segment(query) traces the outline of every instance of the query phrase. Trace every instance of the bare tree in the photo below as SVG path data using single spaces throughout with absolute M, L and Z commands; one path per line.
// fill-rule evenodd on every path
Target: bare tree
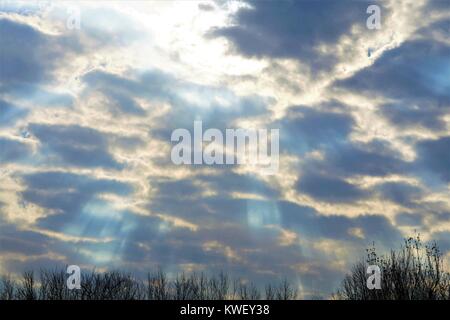
M 286 278 L 280 283 L 280 284 L 276 291 L 276 295 L 275 295 L 277 300 L 293 300 L 297 299 L 298 293 L 298 289 L 293 287 Z
M 16 284 L 14 280 L 12 280 L 10 276 L 3 276 L 0 283 L 0 300 L 14 300 L 16 292 Z
M 406 239 L 399 251 L 392 250 L 388 255 L 380 255 L 376 252 L 375 245 L 367 250 L 367 259 L 354 265 L 350 274 L 345 277 L 340 288 L 334 296 L 338 299 L 361 300 L 441 300 L 450 298 L 450 277 L 449 273 L 444 271 L 442 255 L 436 243 L 432 243 L 428 245 L 424 245 L 419 236 Z M 369 290 L 366 284 L 367 280 L 366 270 L 368 265 L 376 265 L 380 267 L 382 280 L 381 289 L 377 290 Z
M 298 298 L 298 289 L 295 287 L 285 278 L 280 282 L 278 286 L 273 285 L 269 284 L 265 286 L 265 299 L 270 300 L 294 300 Z
M 168 281 L 166 274 L 159 268 L 157 272 L 153 274 L 149 273 L 147 281 L 147 296 L 149 300 L 169 300 L 171 295 L 170 296 Z
M 81 280 L 81 289 L 70 290 L 67 286 L 67 275 L 64 269 L 56 269 L 40 270 L 39 282 L 35 280 L 34 273 L 30 271 L 24 273 L 17 284 L 9 277 L 3 277 L 0 283 L 0 299 L 5 300 L 9 299 L 48 300 L 141 300 L 145 299 L 156 300 L 231 300 L 235 299 L 250 300 L 257 300 L 265 297 L 254 283 L 239 279 L 232 281 L 228 275 L 223 272 L 210 276 L 203 273 L 179 274 L 170 279 L 160 267 L 156 272 L 148 273 L 146 281 L 134 278 L 131 274 L 119 271 L 98 272 L 94 270 L 82 273 Z M 265 295 L 268 299 L 294 299 L 297 294 L 293 288 L 285 279 L 279 286 L 267 285 Z
M 36 300 L 37 296 L 35 286 L 34 272 L 32 271 L 27 271 L 23 273 L 21 281 L 21 285 L 18 287 L 17 294 L 18 299 L 23 300 Z
M 229 287 L 229 279 L 227 275 L 223 272 L 220 272 L 218 276 L 216 277 L 213 276 L 209 281 L 210 291 L 210 299 L 215 300 L 223 300 L 227 299 L 228 295 Z
M 252 282 L 248 283 L 247 282 L 240 279 L 238 279 L 234 281 L 233 286 L 233 299 L 246 300 L 257 300 L 261 299 L 261 294 L 257 287 Z

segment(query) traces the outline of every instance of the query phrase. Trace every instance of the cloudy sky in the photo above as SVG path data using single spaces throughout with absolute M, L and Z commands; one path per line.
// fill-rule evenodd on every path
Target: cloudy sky
M 424 240 L 435 239 L 450 263 L 450 1 L 221 1 L 77 1 L 0 1 L 0 274 L 17 273 L 27 269 L 75 264 L 87 269 L 95 266 L 100 270 L 119 268 L 142 274 L 157 265 L 172 273 L 183 271 L 227 272 L 262 284 L 286 277 L 297 284 L 303 297 L 329 294 L 373 241 L 380 250 L 398 246 L 402 238 L 420 232 Z M 204 128 L 276 128 L 280 130 L 280 169 L 275 175 L 265 175 L 253 166 L 176 166 L 170 161 L 171 133 L 176 128 L 192 128 L 194 120 L 202 120 Z M 368 30 L 366 7 L 375 3 L 381 7 L 381 29 Z

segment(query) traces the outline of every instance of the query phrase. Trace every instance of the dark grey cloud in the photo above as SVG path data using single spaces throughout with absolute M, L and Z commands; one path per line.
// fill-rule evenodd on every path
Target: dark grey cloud
M 449 111 L 448 109 L 435 106 L 432 104 L 427 105 L 424 101 L 419 108 L 411 103 L 401 104 L 391 104 L 383 105 L 380 110 L 379 113 L 387 119 L 392 125 L 404 128 L 413 128 L 417 126 L 434 130 L 444 130 L 446 126 L 445 122 L 443 118 Z
M 414 41 L 407 41 L 397 48 L 385 52 L 373 65 L 358 72 L 355 75 L 348 79 L 338 81 L 335 85 L 344 88 L 374 96 L 379 95 L 395 99 L 401 99 L 403 103 L 415 104 L 420 108 L 422 103 L 425 103 L 424 107 L 443 107 L 449 104 L 450 100 L 450 91 L 448 90 L 450 82 L 440 71 L 450 68 L 446 57 L 450 54 L 450 47 L 441 43 L 430 40 L 416 40 Z
M 51 172 L 45 172 L 26 175 L 24 176 L 24 180 L 27 186 L 32 189 L 38 190 L 61 191 L 73 189 L 76 190 L 84 191 L 88 194 L 94 194 L 100 192 L 110 192 L 124 195 L 129 194 L 132 190 L 130 186 L 121 182 L 115 180 L 101 179 L 97 179 L 83 175 L 80 175 L 68 173 L 49 171 Z
M 351 115 L 344 113 L 340 113 L 304 107 L 291 107 L 284 118 L 273 125 L 280 128 L 281 149 L 301 154 L 309 151 L 331 146 L 345 141 L 351 132 L 354 125 L 354 121 Z M 339 109 L 346 110 L 343 106 Z
M 46 256 L 45 254 L 41 256 L 36 256 L 28 260 L 25 264 L 22 258 L 17 258 L 13 257 L 7 260 L 4 264 L 4 268 L 10 271 L 10 274 L 15 274 L 20 275 L 25 272 L 33 271 L 36 278 L 37 279 L 40 270 L 51 270 L 56 268 L 60 268 L 60 270 L 65 270 L 68 264 L 62 264 L 60 259 Z
M 104 221 L 103 225 L 95 225 L 96 221 L 92 221 L 87 224 L 88 228 L 96 227 L 93 231 L 88 230 L 84 235 L 94 237 L 102 237 L 105 227 L 110 229 L 112 233 L 108 236 L 118 236 L 114 239 L 99 242 L 88 239 L 79 239 L 75 241 L 56 239 L 33 230 L 24 229 L 1 219 L 0 217 L 0 252 L 27 256 L 28 260 L 25 264 L 22 258 L 17 259 L 13 257 L 4 262 L 2 266 L 7 270 L 14 273 L 19 273 L 25 270 L 31 270 L 38 272 L 42 269 L 62 268 L 64 270 L 67 265 L 74 264 L 90 266 L 94 263 L 98 267 L 114 269 L 119 267 L 123 270 L 123 261 L 130 262 L 146 262 L 147 253 L 135 240 L 151 243 L 152 239 L 151 235 L 158 226 L 158 220 L 150 217 L 143 218 L 137 223 L 142 224 L 141 233 L 143 237 L 139 238 L 126 237 L 124 231 L 116 227 L 111 229 L 111 222 Z M 81 222 L 71 217 L 67 217 L 66 227 Z M 153 266 L 146 265 L 147 271 Z M 69 231 L 65 234 L 72 235 Z M 82 272 L 88 270 L 82 268 Z M 130 216 L 127 220 L 134 217 Z
M 384 97 L 395 101 L 383 106 L 377 111 L 393 125 L 402 128 L 408 127 L 413 128 L 418 126 L 434 130 L 445 130 L 444 115 L 449 113 L 450 101 L 450 79 L 447 75 L 450 65 L 447 58 L 450 54 L 450 46 L 440 42 L 432 40 L 431 34 L 440 28 L 435 24 L 430 29 L 420 30 L 418 34 L 425 33 L 424 39 L 407 41 L 397 48 L 385 52 L 373 65 L 358 72 L 348 79 L 337 81 L 334 87 L 362 93 L 369 97 Z
M 145 146 L 145 142 L 142 137 L 134 136 L 111 136 L 110 139 L 111 143 L 115 146 L 124 150 L 130 151 L 134 151 Z
M 208 187 L 218 192 L 223 193 L 241 192 L 246 193 L 252 193 L 273 198 L 275 198 L 279 195 L 279 191 L 273 187 L 266 183 L 251 175 L 237 174 L 229 170 L 224 172 L 219 175 L 199 175 L 196 177 L 199 181 L 208 183 Z
M 128 238 L 130 244 L 136 241 L 142 241 L 148 245 L 148 250 L 136 249 L 131 249 L 141 256 L 130 256 L 131 261 L 139 260 L 141 265 L 150 266 L 157 264 L 168 270 L 179 271 L 182 264 L 195 264 L 206 267 L 206 272 L 212 274 L 223 271 L 233 276 L 243 276 L 259 283 L 266 283 L 275 280 L 277 276 L 259 272 L 270 270 L 279 270 L 282 274 L 294 273 L 291 267 L 295 262 L 304 261 L 299 247 L 280 247 L 278 243 L 278 231 L 272 228 L 262 229 L 260 235 L 256 234 L 246 225 L 241 223 L 234 225 L 230 225 L 231 219 L 223 220 L 221 215 L 217 216 L 210 212 L 210 216 L 215 217 L 216 223 L 211 225 L 204 221 L 200 229 L 195 232 L 181 228 L 169 228 L 158 234 L 150 230 L 150 235 L 145 233 L 147 226 L 144 220 L 139 226 Z M 231 252 L 237 255 L 233 257 L 226 255 Z M 261 246 L 265 248 L 264 252 L 260 250 Z M 231 216 L 236 212 L 229 212 Z M 217 210 L 224 210 L 222 207 Z M 272 252 L 268 256 L 267 252 Z
M 122 169 L 122 164 L 118 163 L 108 151 L 108 139 L 107 135 L 88 127 L 83 127 L 75 125 L 55 125 L 29 124 L 29 131 L 39 139 L 43 147 L 41 150 L 44 154 L 52 153 L 58 157 L 57 162 L 83 167 L 102 167 L 118 169 Z M 53 161 L 52 157 L 49 157 L 49 161 Z
M 326 175 L 308 172 L 305 172 L 299 179 L 296 185 L 297 191 L 304 193 L 318 200 L 332 203 L 335 202 L 339 203 L 344 202 L 351 203 L 365 198 L 369 195 L 365 191 L 352 184 L 341 179 Z
M 29 230 L 23 227 L 7 221 L 0 216 L 0 251 L 3 254 L 13 254 L 12 258 L 3 261 L 2 267 L 9 272 L 18 274 L 26 270 L 31 270 L 38 271 L 42 268 L 52 268 L 56 266 L 61 266 L 61 260 L 48 257 L 52 253 L 62 257 L 71 256 L 73 252 L 73 243 L 68 244 L 60 241 L 56 241 L 50 237 L 34 230 Z M 30 259 L 25 264 L 22 257 L 15 258 L 14 255 L 22 255 Z M 70 263 L 70 259 L 65 262 L 66 265 Z M 79 258 L 77 261 L 81 261 Z
M 82 33 L 78 32 L 67 32 L 61 35 L 56 35 L 45 33 L 33 26 L 4 17 L 0 18 L 0 37 L 2 41 L 0 53 L 0 93 L 7 93 L 19 99 L 29 99 L 36 105 L 55 106 L 73 106 L 74 98 L 69 94 L 57 93 L 44 89 L 44 85 L 52 84 L 55 79 L 55 71 L 65 65 L 67 61 L 83 54 L 100 50 L 109 46 L 114 47 L 121 45 L 129 45 L 144 34 L 138 26 L 130 21 L 124 21 L 116 11 L 106 8 L 100 9 L 87 9 L 83 11 L 84 20 Z M 31 4 L 25 8 L 30 10 L 30 15 L 39 15 L 39 9 Z M 128 101 L 121 101 L 132 112 L 141 112 L 138 108 L 130 105 Z M 11 11 L 24 15 L 20 10 L 20 5 L 12 5 Z M 126 30 L 120 27 L 120 23 L 128 22 Z M 60 18 L 66 20 L 66 14 L 65 10 Z M 55 16 L 61 15 L 61 11 L 54 11 Z
M 0 252 L 5 253 L 19 253 L 27 256 L 44 254 L 48 252 L 48 244 L 50 239 L 46 236 L 33 231 L 23 230 L 18 230 L 14 225 L 8 224 L 4 221 L 0 221 L 0 228 L 1 232 L 0 241 Z
M 73 223 L 73 229 L 77 230 L 78 224 L 85 223 L 89 223 L 90 225 L 83 224 L 84 231 L 89 234 L 95 236 L 100 234 L 99 224 L 105 224 L 109 220 L 114 221 L 114 210 L 110 210 L 111 216 L 107 217 L 103 217 L 96 215 L 96 211 L 101 211 L 101 207 L 107 205 L 103 202 L 95 198 L 99 193 L 111 193 L 125 196 L 130 194 L 133 190 L 130 185 L 115 180 L 101 179 L 97 179 L 85 176 L 59 172 L 45 172 L 26 175 L 22 178 L 27 189 L 21 193 L 26 205 L 31 204 L 37 205 L 45 209 L 51 209 L 56 213 L 40 219 L 37 223 L 42 227 L 54 230 L 62 230 L 63 227 L 70 227 Z M 89 221 L 79 221 L 84 215 L 90 215 Z
M 361 175 L 378 176 L 385 176 L 394 173 L 401 173 L 407 171 L 410 166 L 410 164 L 401 159 L 395 150 L 388 144 L 382 141 L 375 140 L 367 144 L 351 143 L 347 143 L 333 146 L 327 150 L 324 161 L 320 161 L 312 164 L 322 170 L 325 170 L 331 174 L 334 173 L 343 176 Z
M 188 198 L 192 198 L 194 196 L 198 196 L 202 193 L 202 188 L 196 185 L 190 180 L 176 180 L 160 179 L 157 181 L 151 181 L 151 184 L 156 187 L 160 196 L 174 197 L 178 199 Z
M 202 119 L 204 129 L 211 128 L 225 129 L 230 127 L 232 122 L 238 119 L 258 116 L 269 112 L 268 106 L 273 100 L 265 97 L 255 96 L 238 96 L 229 90 L 221 87 L 205 86 L 180 80 L 171 75 L 155 69 L 140 73 L 133 78 L 127 78 L 97 70 L 92 71 L 83 76 L 83 82 L 87 84 L 86 93 L 100 91 L 112 100 L 118 103 L 122 112 L 140 114 L 141 108 L 133 100 L 138 97 L 153 103 L 168 103 L 171 107 L 167 113 L 161 116 L 151 129 L 152 134 L 161 139 L 168 141 L 173 130 L 177 128 L 193 129 L 193 121 Z M 220 97 L 230 105 L 222 105 L 215 97 Z M 194 95 L 194 99 L 188 99 L 188 95 Z
M 396 225 L 401 226 L 415 226 L 420 227 L 423 225 L 423 221 L 424 217 L 423 216 L 419 214 L 404 213 L 400 213 L 395 216 Z
M 40 206 L 47 215 L 38 219 L 35 225 L 39 229 L 59 232 L 69 236 L 86 237 L 102 240 L 110 239 L 101 243 L 90 240 L 80 240 L 75 243 L 60 241 L 42 242 L 41 247 L 48 248 L 48 252 L 55 252 L 67 257 L 66 263 L 86 264 L 114 268 L 115 263 L 119 263 L 127 248 L 134 245 L 127 242 L 128 236 L 138 225 L 146 225 L 147 239 L 151 241 L 151 224 L 145 224 L 137 219 L 135 213 L 119 210 L 113 207 L 106 201 L 99 198 L 99 194 L 110 193 L 123 196 L 130 196 L 133 191 L 132 186 L 115 180 L 103 179 L 97 179 L 83 175 L 79 175 L 60 172 L 42 172 L 23 176 L 23 181 L 26 188 L 21 194 L 25 206 Z M 62 261 L 47 261 L 46 267 L 60 265 Z M 159 225 L 155 224 L 153 229 Z
M 103 88 L 109 88 L 112 90 L 117 90 L 120 92 L 128 92 L 134 95 L 141 97 L 148 94 L 156 98 L 163 96 L 167 93 L 168 88 L 167 84 L 171 79 L 167 74 L 160 72 L 150 72 L 143 76 L 147 81 L 143 83 L 138 81 L 100 70 L 94 70 L 87 73 L 82 77 L 82 81 L 88 85 L 91 88 L 95 90 Z M 151 91 L 146 91 L 147 88 Z
M 26 160 L 29 155 L 31 154 L 31 150 L 29 146 L 16 140 L 12 140 L 4 138 L 0 138 L 0 163 L 18 162 Z
M 342 35 L 349 34 L 352 26 L 357 25 L 364 25 L 368 16 L 366 10 L 369 4 L 374 4 L 366 1 L 246 1 L 252 8 L 242 8 L 235 14 L 232 26 L 217 29 L 211 32 L 213 36 L 221 36 L 229 39 L 236 49 L 244 55 L 260 57 L 266 56 L 277 58 L 296 58 L 308 63 L 314 71 L 321 68 L 330 66 L 337 61 L 334 53 L 320 54 L 315 48 L 321 44 L 335 44 Z
M 43 34 L 30 26 L 2 18 L 0 21 L 0 38 L 2 39 L 1 60 L 0 84 L 2 89 L 7 84 L 12 85 L 16 83 L 27 82 L 39 82 L 50 77 L 50 66 L 46 63 L 54 63 L 55 55 L 51 48 L 49 39 Z
M 60 37 L 45 34 L 29 25 L 10 20 L 6 18 L 0 18 L 0 36 L 2 43 L 0 53 L 1 66 L 0 79 L 0 92 L 19 90 L 21 86 L 25 85 L 36 84 L 50 81 L 53 76 L 53 72 L 57 67 L 59 62 L 67 55 L 76 52 L 80 52 L 82 48 L 76 38 Z
M 382 201 L 387 200 L 394 202 L 405 207 L 412 207 L 417 206 L 416 201 L 420 201 L 421 197 L 425 194 L 424 193 L 423 189 L 416 186 L 405 183 L 399 182 L 388 182 L 377 186 L 376 189 L 379 193 Z
M 450 3 L 446 0 L 429 0 L 426 2 L 426 6 L 427 10 L 434 10 L 438 12 L 441 12 L 446 10 L 450 10 Z
M 35 107 L 44 106 L 61 106 L 72 107 L 74 99 L 70 94 L 57 93 L 43 87 L 52 83 L 55 79 L 55 72 L 67 57 L 82 53 L 83 47 L 75 36 L 65 35 L 52 35 L 44 33 L 30 25 L 3 17 L 0 20 L 0 36 L 1 40 L 0 57 L 0 94 L 6 94 L 16 106 L 0 101 L 0 126 L 11 126 L 17 120 L 26 116 L 28 110 L 22 106 L 22 102 L 28 102 Z
M 396 225 L 401 226 L 415 226 L 417 230 L 419 230 L 422 232 L 429 232 L 434 226 L 442 224 L 447 222 L 450 218 L 450 213 L 445 202 L 435 201 L 431 201 L 421 200 L 423 201 L 412 203 L 414 204 L 407 208 L 411 210 L 408 212 L 402 212 L 398 213 L 395 217 Z
M 14 125 L 15 121 L 25 116 L 28 112 L 28 111 L 18 107 L 5 101 L 0 99 L 0 127 Z
M 148 205 L 148 209 L 152 211 L 178 217 L 198 225 L 213 225 L 219 221 L 223 221 L 227 220 L 230 223 L 244 223 L 247 219 L 247 200 L 243 199 L 231 199 L 229 193 L 233 191 L 220 189 L 214 191 L 218 192 L 218 196 L 213 196 L 205 197 L 202 193 L 206 190 L 198 184 L 202 180 L 183 180 L 171 181 L 166 179 L 154 178 L 150 182 L 152 187 L 156 191 Z
M 101 92 L 109 101 L 108 107 L 111 112 L 116 115 L 121 113 L 129 115 L 142 116 L 146 114 L 145 110 L 135 101 L 134 97 L 142 97 L 148 94 L 154 94 L 153 99 L 158 100 L 158 96 L 163 95 L 163 91 L 156 91 L 152 92 L 146 91 L 145 86 L 135 81 L 101 71 L 91 71 L 82 77 L 83 82 L 88 85 L 85 93 L 94 92 Z
M 1 236 L 0 239 L 0 250 L 4 253 L 20 253 L 25 255 L 44 254 L 47 252 L 42 244 L 38 242 L 31 242 L 25 241 L 21 239 L 12 239 L 7 237 Z
M 202 225 L 207 224 L 214 224 L 221 220 L 239 224 L 248 222 L 248 207 L 251 206 L 250 199 L 233 199 L 231 193 L 256 194 L 274 200 L 279 196 L 279 192 L 276 188 L 253 176 L 246 174 L 242 175 L 234 173 L 230 170 L 222 169 L 219 174 L 213 175 L 207 175 L 200 173 L 190 179 L 172 180 L 156 177 L 150 178 L 150 185 L 155 191 L 148 206 L 151 211 L 165 213 L 182 218 L 193 223 Z M 204 196 L 206 190 L 210 192 L 215 192 L 216 195 Z
M 331 144 L 324 148 L 323 158 L 319 159 L 314 158 L 308 159 L 301 164 L 299 170 L 303 172 L 295 186 L 297 191 L 308 195 L 318 200 L 333 203 L 350 203 L 374 196 L 384 197 L 396 202 L 401 202 L 405 206 L 407 199 L 411 200 L 409 205 L 413 205 L 412 198 L 419 195 L 419 190 L 412 188 L 408 189 L 406 185 L 386 184 L 374 189 L 366 190 L 346 181 L 346 178 L 362 175 L 367 176 L 382 177 L 392 174 L 410 173 L 415 165 L 399 159 L 389 145 L 380 141 L 373 141 L 368 144 L 344 142 Z
M 73 107 L 75 99 L 71 94 L 66 93 L 62 93 L 52 92 L 51 90 L 47 90 L 37 84 L 22 83 L 14 86 L 8 89 L 8 94 L 12 95 L 19 101 L 32 101 L 35 107 Z
M 340 215 L 321 215 L 313 208 L 285 201 L 280 201 L 278 204 L 282 219 L 282 226 L 289 229 L 294 230 L 301 234 L 314 238 L 321 238 L 341 240 L 350 240 L 360 244 L 362 248 L 367 245 L 367 241 L 375 241 L 381 243 L 387 247 L 394 242 L 402 239 L 401 233 L 391 224 L 387 218 L 380 214 L 362 215 L 352 218 Z M 366 239 L 359 239 L 349 233 L 351 228 L 361 228 Z
M 139 116 L 144 116 L 146 113 L 144 109 L 131 97 L 111 90 L 105 90 L 104 93 L 111 101 L 110 108 L 114 114 L 123 113 Z
M 419 167 L 437 175 L 443 181 L 447 183 L 450 182 L 450 151 L 450 137 L 446 136 L 438 139 L 430 140 L 424 140 L 420 141 L 417 145 L 418 159 L 416 163 Z

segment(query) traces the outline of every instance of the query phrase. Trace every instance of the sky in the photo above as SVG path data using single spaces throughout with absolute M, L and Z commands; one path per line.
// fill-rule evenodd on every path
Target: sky
M 381 251 L 399 247 L 403 238 L 419 233 L 424 241 L 437 240 L 446 262 L 450 260 L 450 0 L 382 1 L 159 1 L 0 1 L 0 274 L 18 274 L 25 270 L 77 264 L 84 270 L 124 269 L 140 275 L 160 266 L 170 274 L 181 272 L 225 272 L 261 285 L 287 278 L 298 287 L 301 297 L 329 296 L 373 242 Z M 279 128 L 279 170 L 270 176 L 251 165 L 174 165 L 171 160 L 171 132 L 178 128 L 191 129 L 195 120 L 202 120 L 204 128 Z M 366 8 L 373 3 L 381 8 L 381 28 L 368 29 Z

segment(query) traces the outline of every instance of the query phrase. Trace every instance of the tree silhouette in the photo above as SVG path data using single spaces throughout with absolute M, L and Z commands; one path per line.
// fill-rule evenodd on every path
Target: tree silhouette
M 429 245 L 424 245 L 420 238 L 420 234 L 414 238 L 405 239 L 404 243 L 399 250 L 393 250 L 387 255 L 379 255 L 374 245 L 367 250 L 367 259 L 358 263 L 353 266 L 351 273 L 345 276 L 340 288 L 334 296 L 337 299 L 360 300 L 445 300 L 450 298 L 450 274 L 445 270 L 441 253 L 435 241 Z M 366 284 L 366 280 L 368 276 L 366 272 L 369 265 L 378 265 L 381 271 L 381 289 L 377 289 L 369 290 Z
M 99 272 L 93 271 L 82 274 L 80 290 L 69 290 L 66 284 L 67 275 L 64 269 L 40 270 L 39 282 L 35 280 L 35 272 L 29 271 L 24 273 L 19 281 L 15 281 L 9 276 L 2 277 L 0 284 L 0 299 L 5 300 L 143 300 L 245 300 L 257 300 L 262 298 L 284 300 L 297 299 L 297 290 L 287 280 L 283 280 L 279 285 L 272 285 L 266 286 L 266 296 L 264 296 L 255 284 L 238 279 L 231 281 L 228 275 L 222 272 L 215 276 L 208 276 L 203 273 L 181 274 L 170 280 L 162 269 L 148 273 L 146 281 L 134 278 L 131 274 L 118 271 Z
M 151 300 L 256 300 L 260 299 L 275 300 L 293 300 L 299 298 L 297 286 L 285 279 L 277 284 L 267 284 L 262 290 L 253 283 L 242 279 L 232 279 L 223 272 L 209 276 L 203 273 L 179 274 L 170 279 L 162 269 L 147 273 L 146 280 L 135 278 L 132 274 L 120 271 L 97 272 L 95 269 L 81 274 L 81 290 L 69 290 L 67 286 L 67 274 L 65 269 L 54 269 L 50 270 L 40 270 L 38 278 L 33 271 L 24 272 L 18 281 L 9 276 L 3 276 L 0 280 L 0 300 Z M 450 299 L 450 274 L 445 270 L 442 255 L 436 243 L 424 245 L 419 236 L 406 239 L 399 250 L 392 250 L 386 255 L 379 255 L 374 245 L 368 249 L 366 259 L 356 263 L 349 274 L 345 276 L 339 289 L 331 297 L 335 299 L 356 300 L 437 300 Z M 377 265 L 381 272 L 381 290 L 367 288 L 367 269 L 368 265 Z

